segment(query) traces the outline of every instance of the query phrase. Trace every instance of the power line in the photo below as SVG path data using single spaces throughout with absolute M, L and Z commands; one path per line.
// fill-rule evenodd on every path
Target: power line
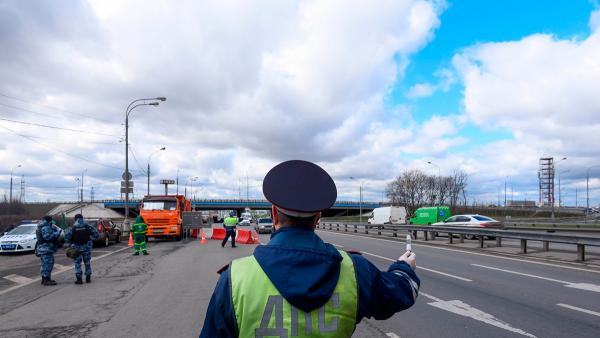
M 21 124 L 34 126 L 47 128 L 75 132 L 89 134 L 95 134 L 104 136 L 108 136 L 120 138 L 120 136 L 115 135 L 96 132 L 87 131 L 76 129 L 66 128 L 48 125 L 33 123 L 29 122 L 19 121 L 3 118 L 0 118 L 0 120 L 8 122 Z
M 110 166 L 103 163 L 88 159 L 84 157 L 77 155 L 72 154 L 56 148 L 49 146 L 38 141 L 26 135 L 21 134 L 11 129 L 0 124 L 0 127 L 7 130 L 12 133 L 21 137 L 25 138 L 46 148 L 55 151 L 62 153 L 68 156 L 92 163 L 109 168 L 113 169 L 122 170 L 122 168 Z
M 0 96 L 28 104 L 35 105 L 42 107 L 59 111 L 64 113 L 81 117 L 83 117 L 100 121 L 108 123 L 116 123 L 113 121 L 111 121 L 84 114 L 71 112 L 58 108 L 50 106 L 43 105 L 26 101 L 27 100 L 20 99 L 0 92 Z M 29 111 L 33 113 L 45 115 L 46 114 Z M 23 109 L 19 108 L 14 108 L 16 109 L 20 109 L 26 111 L 28 111 L 28 110 Z

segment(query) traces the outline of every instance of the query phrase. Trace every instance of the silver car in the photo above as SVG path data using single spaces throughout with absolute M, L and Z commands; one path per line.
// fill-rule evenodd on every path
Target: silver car
M 270 218 L 259 218 L 256 223 L 255 230 L 259 233 L 272 233 L 273 231 L 273 220 Z

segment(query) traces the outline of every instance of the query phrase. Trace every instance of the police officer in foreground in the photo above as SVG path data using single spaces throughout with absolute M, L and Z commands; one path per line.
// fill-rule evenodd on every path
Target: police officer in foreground
M 99 238 L 99 233 L 97 229 L 85 222 L 81 214 L 76 214 L 73 226 L 69 228 L 65 236 L 65 240 L 69 243 L 70 248 L 78 250 L 78 254 L 74 257 L 76 284 L 83 284 L 81 264 L 83 260 L 85 267 L 86 283 L 91 283 L 91 276 L 92 272 L 91 267 L 91 261 L 93 241 Z
M 37 249 L 36 254 L 40 257 L 41 265 L 40 271 L 42 279 L 41 284 L 46 286 L 51 285 L 56 285 L 56 281 L 50 279 L 54 264 L 54 254 L 58 248 L 57 242 L 60 236 L 61 230 L 52 224 L 52 218 L 49 216 L 45 216 L 38 224 L 36 229 L 37 245 Z
M 374 265 L 358 253 L 339 251 L 333 245 L 326 243 L 315 233 L 314 229 L 320 218 L 320 211 L 330 208 L 337 198 L 337 189 L 331 177 L 320 167 L 310 162 L 295 160 L 281 163 L 270 170 L 263 182 L 263 194 L 273 204 L 272 213 L 275 229 L 268 244 L 256 248 L 253 255 L 235 260 L 227 267 L 223 268 L 209 305 L 200 337 L 351 337 L 356 325 L 365 317 L 383 320 L 413 305 L 418 294 L 420 281 L 414 271 L 416 267 L 415 255 L 409 251 L 404 254 L 385 271 L 381 271 Z
M 223 248 L 226 244 L 229 238 L 231 237 L 232 241 L 232 247 L 236 247 L 235 243 L 236 233 L 236 226 L 239 222 L 239 219 L 236 217 L 237 215 L 235 211 L 231 211 L 229 217 L 225 217 L 223 224 L 226 231 L 226 235 L 222 242 L 222 246 Z

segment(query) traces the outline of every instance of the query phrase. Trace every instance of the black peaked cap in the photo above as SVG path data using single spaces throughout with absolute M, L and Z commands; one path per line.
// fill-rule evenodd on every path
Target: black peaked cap
M 290 160 L 279 164 L 269 171 L 263 181 L 263 192 L 267 200 L 276 206 L 292 211 L 309 213 L 312 212 L 318 212 L 329 208 L 335 203 L 337 196 L 337 189 L 333 180 L 327 172 L 317 165 L 308 161 L 298 160 Z

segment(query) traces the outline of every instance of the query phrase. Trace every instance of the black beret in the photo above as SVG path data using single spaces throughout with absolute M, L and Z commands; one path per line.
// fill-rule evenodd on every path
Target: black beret
M 337 189 L 333 180 L 327 172 L 317 165 L 308 161 L 298 160 L 291 160 L 279 164 L 269 171 L 263 181 L 263 193 L 267 200 L 276 206 L 291 211 L 302 213 L 315 213 L 329 208 L 335 203 L 337 196 Z

